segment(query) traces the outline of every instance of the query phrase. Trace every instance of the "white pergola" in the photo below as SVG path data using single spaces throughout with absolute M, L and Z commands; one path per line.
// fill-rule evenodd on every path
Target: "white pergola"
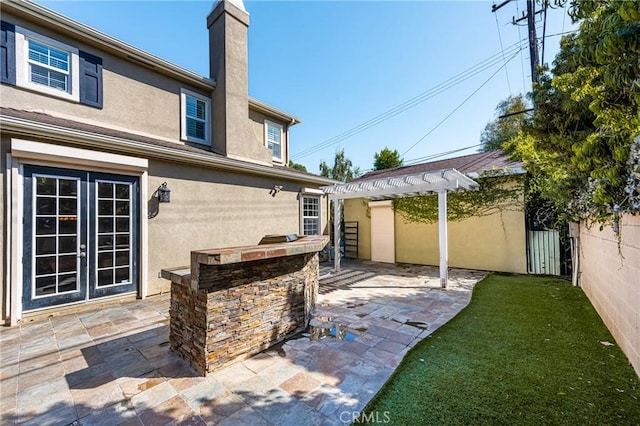
M 440 260 L 440 279 L 442 288 L 446 288 L 448 277 L 447 191 L 470 190 L 477 190 L 480 184 L 452 168 L 443 170 L 383 178 L 373 179 L 322 187 L 323 192 L 334 202 L 334 268 L 336 272 L 340 270 L 340 201 L 345 199 L 362 198 L 377 200 L 424 195 L 438 193 L 439 244 Z

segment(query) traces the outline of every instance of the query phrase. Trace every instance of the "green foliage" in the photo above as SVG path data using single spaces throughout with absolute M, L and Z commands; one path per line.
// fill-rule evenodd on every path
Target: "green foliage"
M 631 149 L 634 139 L 640 131 L 640 1 L 609 1 L 571 0 L 570 15 L 581 24 L 578 33 L 564 37 L 552 70 L 544 70 L 539 84 L 534 87 L 533 96 L 536 109 L 531 125 L 525 127 L 518 137 L 507 144 L 507 149 L 524 162 L 532 177 L 532 188 L 562 212 L 567 220 L 590 218 L 603 222 L 610 220 L 614 211 L 637 213 L 638 205 L 631 195 L 633 183 Z
M 629 174 L 625 191 L 629 197 L 631 206 L 637 210 L 640 210 L 640 135 L 635 141 L 631 148 L 631 152 L 628 164 Z
M 499 150 L 504 148 L 504 144 L 516 137 L 527 121 L 528 114 L 524 113 L 516 114 L 502 118 L 498 117 L 527 110 L 527 106 L 524 98 L 521 94 L 516 96 L 511 96 L 499 103 L 496 108 L 496 118 L 486 125 L 481 135 L 480 140 L 482 144 L 481 151 L 484 152 Z
M 344 149 L 335 152 L 334 165 L 330 168 L 325 161 L 322 161 L 319 166 L 321 175 L 327 177 L 344 182 L 350 181 L 357 177 L 360 173 L 359 167 L 354 167 L 350 159 L 346 158 Z
M 289 161 L 289 163 L 288 167 L 301 171 L 306 173 L 307 171 L 306 167 L 303 165 L 298 163 L 292 162 L 294 161 Z
M 403 160 L 400 156 L 399 152 L 396 149 L 392 151 L 385 146 L 379 153 L 374 153 L 374 170 L 380 170 L 393 168 L 398 167 L 403 165 Z
M 447 216 L 449 221 L 459 221 L 471 217 L 480 217 L 506 211 L 521 211 L 525 205 L 522 199 L 524 191 L 524 175 L 507 175 L 499 171 L 491 171 L 483 174 L 476 180 L 480 185 L 480 189 L 476 191 L 463 191 L 447 194 Z M 401 214 L 407 222 L 414 222 L 433 223 L 438 222 L 438 201 L 437 194 L 423 196 L 397 199 L 393 201 L 394 209 Z

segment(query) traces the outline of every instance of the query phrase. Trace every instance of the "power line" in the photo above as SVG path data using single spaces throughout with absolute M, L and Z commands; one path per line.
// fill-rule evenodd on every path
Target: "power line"
M 505 60 L 504 49 L 502 40 L 501 33 L 497 16 L 497 14 L 494 14 L 497 28 L 500 45 L 501 51 L 502 51 L 502 55 L 503 63 Z M 510 96 L 512 92 L 511 89 L 508 70 L 505 66 L 505 69 L 506 79 L 507 83 Z
M 403 162 L 403 165 L 399 167 L 410 166 L 424 162 L 456 153 L 468 150 L 474 148 L 482 146 L 484 144 L 481 143 L 469 146 L 448 151 L 431 154 L 427 156 L 417 158 Z M 362 174 L 364 174 L 375 170 L 373 169 L 366 169 L 362 170 Z
M 546 38 L 560 36 L 568 34 L 570 34 L 578 32 L 578 30 L 571 30 L 569 31 L 564 31 L 559 33 L 551 34 L 545 36 Z
M 358 125 L 320 143 L 306 149 L 292 156 L 293 160 L 305 157 L 342 141 L 366 130 L 403 112 L 418 105 L 423 102 L 488 69 L 500 63 L 503 52 L 498 52 L 464 71 L 404 102 Z M 505 53 L 521 52 L 523 40 L 519 41 L 508 47 Z
M 307 156 L 324 149 L 329 146 L 334 145 L 354 135 L 362 132 L 405 111 L 435 96 L 493 66 L 500 62 L 499 53 L 498 53 L 455 76 L 414 97 L 395 107 L 340 134 L 311 147 L 308 148 L 293 156 L 295 158 L 301 158 Z M 509 53 L 517 48 L 516 43 L 508 48 Z
M 497 70 L 475 90 L 457 106 L 446 116 L 424 135 L 408 149 L 400 155 L 403 156 L 412 149 L 416 146 L 433 132 L 459 109 L 472 97 L 494 77 L 503 68 L 520 52 L 518 51 L 513 55 Z
M 420 163 L 429 160 L 446 156 L 452 154 L 468 150 L 474 148 L 482 146 L 484 144 L 480 143 L 477 144 L 444 152 L 442 152 L 423 157 L 417 158 L 418 159 L 409 160 L 405 165 L 412 165 Z
M 530 63 L 532 76 L 532 84 L 539 82 L 537 67 L 539 64 L 538 50 L 536 34 L 535 21 L 536 10 L 535 9 L 535 0 L 527 0 L 527 17 L 529 41 L 530 59 Z
M 545 42 L 546 34 L 547 13 L 547 4 L 545 3 L 543 7 L 544 7 L 544 14 L 543 29 L 542 44 L 542 48 L 540 64 L 544 65 Z

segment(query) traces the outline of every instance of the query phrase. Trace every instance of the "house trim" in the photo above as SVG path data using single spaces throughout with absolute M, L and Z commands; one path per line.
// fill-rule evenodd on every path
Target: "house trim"
M 212 144 L 211 139 L 211 123 L 212 119 L 211 102 L 211 98 L 189 90 L 184 88 L 182 88 L 180 92 L 180 112 L 181 134 L 181 140 L 199 144 L 210 147 Z M 190 97 L 205 103 L 206 107 L 204 123 L 205 123 L 205 138 L 203 139 L 188 135 L 187 126 L 187 97 Z
M 214 81 L 171 63 L 94 29 L 88 26 L 66 17 L 38 4 L 27 1 L 3 1 L 2 6 L 5 12 L 16 12 L 36 17 L 50 25 L 54 26 L 59 32 L 69 33 L 102 49 L 109 52 L 114 52 L 120 56 L 137 62 L 176 78 L 194 85 L 199 88 L 211 91 L 216 86 Z
M 324 193 L 322 190 L 314 188 L 308 188 L 304 187 L 306 188 L 301 188 L 299 196 L 299 235 L 305 235 L 304 230 L 304 198 L 318 198 L 318 227 L 319 235 L 323 234 L 322 222 L 323 214 L 323 200 L 325 197 Z
M 285 164 L 285 133 L 284 126 L 281 124 L 265 118 L 264 123 L 264 146 L 272 152 L 272 160 L 276 163 Z M 280 156 L 276 156 L 271 149 L 269 149 L 269 127 L 279 129 L 280 133 L 279 142 L 280 152 Z
M 277 119 L 281 120 L 285 122 L 290 126 L 301 123 L 302 120 L 290 114 L 270 106 L 258 100 L 253 98 L 249 98 L 249 107 L 254 110 L 260 112 Z
M 26 29 L 19 26 L 15 26 L 15 39 L 16 55 L 15 59 L 16 75 L 16 85 L 25 89 L 68 100 L 78 103 L 80 100 L 80 80 L 79 51 L 76 47 L 66 44 L 54 39 Z M 69 56 L 68 83 L 68 87 L 66 91 L 59 90 L 30 81 L 29 48 L 29 39 L 66 52 Z
M 211 93 L 216 86 L 216 81 L 200 75 L 135 47 L 88 26 L 35 3 L 24 1 L 19 2 L 2 0 L 2 6 L 5 12 L 11 12 L 35 16 L 53 26 L 62 33 L 69 33 L 73 36 L 84 40 L 100 49 L 126 59 L 156 70 L 164 74 L 190 84 L 197 88 Z M 290 114 L 266 104 L 254 98 L 248 98 L 250 108 L 286 122 L 291 126 L 302 122 L 302 120 Z
M 53 141 L 79 143 L 86 147 L 111 150 L 124 153 L 165 160 L 173 162 L 180 162 L 209 168 L 213 168 L 241 173 L 280 178 L 300 182 L 324 185 L 331 185 L 337 181 L 319 176 L 303 174 L 297 171 L 241 161 L 205 153 L 201 153 L 181 150 L 182 149 L 149 144 L 111 136 L 47 124 L 36 121 L 1 115 L 0 122 L 3 132 L 12 133 L 25 136 L 46 138 Z

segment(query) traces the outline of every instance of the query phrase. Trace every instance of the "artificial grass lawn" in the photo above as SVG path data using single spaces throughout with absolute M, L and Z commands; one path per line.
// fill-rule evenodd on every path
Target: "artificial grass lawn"
M 505 424 L 509 425 L 576 424 L 640 425 L 640 385 L 638 377 L 617 345 L 607 346 L 600 342 L 615 342 L 581 289 L 559 279 L 540 277 L 497 275 L 493 273 L 475 287 L 471 303 L 462 312 L 409 352 L 392 377 L 366 408 L 360 418 L 375 423 L 410 425 L 441 424 L 452 425 Z

